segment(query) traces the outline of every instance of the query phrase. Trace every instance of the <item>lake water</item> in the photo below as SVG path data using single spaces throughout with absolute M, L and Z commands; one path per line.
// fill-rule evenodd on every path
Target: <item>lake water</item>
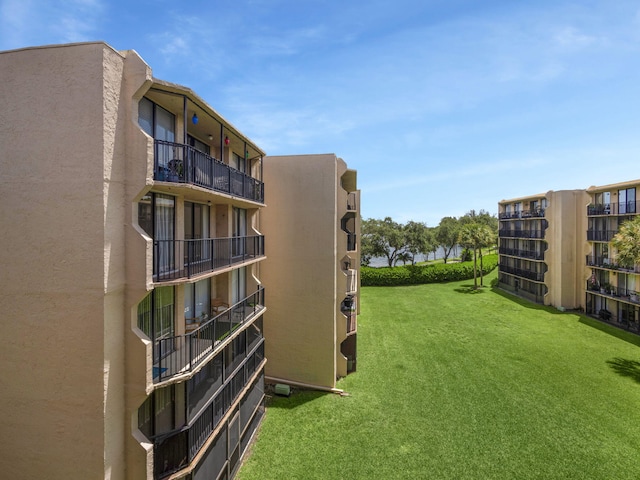
M 384 267 L 388 266 L 388 263 L 386 257 L 375 257 L 370 261 L 369 266 L 374 267 Z M 420 262 L 428 260 L 434 260 L 434 255 L 432 251 L 428 256 L 422 255 L 416 255 L 416 262 Z M 461 246 L 455 246 L 448 258 L 457 257 L 462 250 Z M 444 250 L 441 246 L 436 252 L 435 259 L 439 259 L 444 257 Z M 398 265 L 402 265 L 402 262 L 398 262 Z

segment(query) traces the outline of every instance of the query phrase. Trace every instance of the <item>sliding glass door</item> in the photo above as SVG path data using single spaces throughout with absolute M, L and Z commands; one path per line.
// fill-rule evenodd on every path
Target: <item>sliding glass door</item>
M 233 210 L 233 249 L 232 253 L 234 257 L 245 255 L 245 245 L 247 233 L 247 211 L 248 210 L 234 207 Z

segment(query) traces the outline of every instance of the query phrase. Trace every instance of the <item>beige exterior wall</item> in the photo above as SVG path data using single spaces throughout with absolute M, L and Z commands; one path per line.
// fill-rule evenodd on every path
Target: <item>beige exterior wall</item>
M 347 173 L 346 163 L 332 154 L 320 155 L 272 156 L 265 158 L 265 183 L 274 186 L 268 190 L 265 200 L 267 207 L 263 210 L 262 229 L 266 239 L 266 258 L 261 271 L 264 284 L 278 286 L 268 291 L 269 308 L 265 316 L 266 355 L 267 359 L 266 376 L 312 385 L 331 388 L 335 387 L 336 377 L 346 374 L 347 360 L 340 352 L 340 344 L 346 337 L 346 321 L 340 310 L 340 305 L 346 294 L 347 275 L 343 272 L 340 261 L 347 255 L 347 236 L 341 229 L 341 220 L 347 212 L 347 191 L 341 186 L 343 175 L 355 192 L 355 172 Z M 354 270 L 359 268 L 358 252 L 349 252 Z
M 131 101 L 121 94 L 140 87 L 124 81 L 125 69 L 136 72 L 131 80 L 144 81 L 146 67 L 136 54 L 123 55 L 100 43 L 59 46 L 0 53 L 0 96 L 3 100 L 0 118 L 1 169 L 0 194 L 4 200 L 0 206 L 5 231 L 0 255 L 3 291 L 1 301 L 5 321 L 0 325 L 0 335 L 5 339 L 2 362 L 4 371 L 0 393 L 0 405 L 6 414 L 0 441 L 2 470 L 10 478 L 51 478 L 124 478 L 124 337 L 126 266 L 124 247 L 125 224 L 130 223 L 130 205 L 125 200 L 125 154 L 115 145 L 123 145 L 131 120 Z
M 603 309 L 614 310 L 611 314 L 614 321 L 623 317 L 624 327 L 630 329 L 639 328 L 640 317 L 634 292 L 640 289 L 640 267 L 636 266 L 632 269 L 620 269 L 615 260 L 616 253 L 609 240 L 624 221 L 639 213 L 637 198 L 626 206 L 627 212 L 620 212 L 619 191 L 629 189 L 637 191 L 640 187 L 640 179 L 613 184 L 566 191 L 550 191 L 544 194 L 499 201 L 499 213 L 509 218 L 508 207 L 513 211 L 514 205 L 520 204 L 525 211 L 532 201 L 546 200 L 545 219 L 549 222 L 543 238 L 546 245 L 543 262 L 546 266 L 544 284 L 548 290 L 543 299 L 543 304 L 570 309 L 581 309 L 591 314 Z M 591 278 L 598 279 L 598 283 L 607 283 L 618 289 L 614 294 L 596 288 L 587 293 L 587 283 Z M 507 220 L 501 226 L 513 221 L 521 221 L 519 216 L 514 216 L 514 220 Z M 588 233 L 597 237 L 596 241 L 589 241 Z M 604 200 L 603 192 L 608 192 L 608 200 Z M 592 259 L 590 265 L 587 260 L 588 255 Z M 588 215 L 588 207 L 593 209 Z
M 545 283 L 549 289 L 545 299 L 545 304 L 569 309 L 584 308 L 584 282 L 587 277 L 585 266 L 585 259 L 589 248 L 586 239 L 586 206 L 589 202 L 589 198 L 584 190 L 569 190 L 567 191 L 551 191 L 546 194 L 548 205 L 546 212 L 546 217 L 549 222 L 549 226 L 545 234 L 548 248 L 545 254 L 545 262 L 548 266 L 548 270 L 545 276 Z
M 210 205 L 210 238 L 232 236 L 232 206 L 247 209 L 248 235 L 258 235 L 260 201 L 185 184 L 154 181 L 154 140 L 138 125 L 138 103 L 143 96 L 156 95 L 176 117 L 176 142 L 183 143 L 184 106 L 197 110 L 203 121 L 189 126 L 189 133 L 214 143 L 223 141 L 208 134 L 216 128 L 230 137 L 223 156 L 229 162 L 232 153 L 246 151 L 251 175 L 259 177 L 262 152 L 189 89 L 152 78 L 150 69 L 135 52 L 117 52 L 103 42 L 33 48 L 0 53 L 0 152 L 0 196 L 0 217 L 5 228 L 0 252 L 2 292 L 0 302 L 5 319 L 0 326 L 4 341 L 0 362 L 7 373 L 0 380 L 0 406 L 5 413 L 0 434 L 0 468 L 8 478 L 61 478 L 152 479 L 154 475 L 154 447 L 138 429 L 138 409 L 154 390 L 177 382 L 176 401 L 184 407 L 184 383 L 210 360 L 201 360 L 200 366 L 160 384 L 153 377 L 153 345 L 138 327 L 138 304 L 153 289 L 164 284 L 175 286 L 175 335 L 185 334 L 184 285 L 209 276 L 212 296 L 231 302 L 232 270 L 247 268 L 246 292 L 252 295 L 260 284 L 258 263 L 264 255 L 192 278 L 153 282 L 153 242 L 138 224 L 138 201 L 152 189 L 176 197 L 175 239 L 184 239 L 184 201 Z M 217 346 L 217 353 L 232 341 L 248 324 L 244 325 Z M 175 424 L 185 423 L 178 412 Z

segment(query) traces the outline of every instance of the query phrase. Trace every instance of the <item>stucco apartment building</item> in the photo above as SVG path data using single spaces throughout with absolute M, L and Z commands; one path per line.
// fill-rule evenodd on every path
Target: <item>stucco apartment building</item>
M 580 309 L 590 315 L 636 333 L 640 333 L 640 303 L 636 289 L 640 290 L 640 264 L 627 269 L 617 263 L 615 250 L 610 243 L 621 224 L 638 214 L 640 207 L 636 200 L 636 191 L 640 186 L 640 180 L 591 187 L 581 190 L 553 191 L 499 202 L 499 286 L 538 303 L 565 309 Z
M 272 173 L 265 153 L 189 88 L 154 78 L 150 67 L 133 51 L 117 51 L 102 42 L 39 47 L 0 53 L 0 219 L 3 227 L 0 254 L 2 294 L 0 405 L 0 469 L 7 478 L 41 479 L 226 479 L 234 476 L 265 412 L 264 376 L 328 389 L 355 364 L 355 334 L 350 347 L 343 326 L 342 301 L 358 292 L 358 211 L 347 206 L 348 199 L 359 198 L 354 174 L 336 155 L 291 165 L 299 176 L 316 175 L 305 193 L 328 201 L 322 208 L 333 209 L 334 228 L 312 247 L 319 258 L 312 278 L 304 274 L 306 231 L 315 228 L 313 215 L 298 215 L 286 241 L 270 241 L 267 231 L 277 239 L 280 219 L 297 213 L 278 200 L 298 193 L 295 181 L 275 173 L 281 163 L 274 158 Z M 293 293 L 297 302 L 316 305 L 315 322 L 288 332 L 280 346 L 279 330 L 303 321 L 290 301 Z M 289 363 L 303 362 L 304 368 L 291 368 L 275 360 L 271 371 L 265 353 L 291 351 Z M 282 294 L 284 286 L 266 279 L 279 277 L 292 271 L 298 288 Z M 353 288 L 338 289 L 336 283 L 349 277 Z M 354 217 L 346 231 L 339 222 L 347 215 Z M 335 164 L 330 173 L 324 161 Z M 291 258 L 302 262 L 293 269 Z
M 269 309 L 265 317 L 266 350 L 268 361 L 266 372 L 270 379 L 276 382 L 286 379 L 288 383 L 330 390 L 335 387 L 335 379 L 356 371 L 357 360 L 357 317 L 359 305 L 359 250 L 360 226 L 359 217 L 360 193 L 357 189 L 356 171 L 349 169 L 343 160 L 331 154 L 322 155 L 269 156 L 266 160 L 265 181 L 268 185 L 284 182 L 289 188 L 269 189 L 268 205 L 262 216 L 264 232 L 268 240 L 262 277 L 265 284 L 279 286 L 269 291 Z

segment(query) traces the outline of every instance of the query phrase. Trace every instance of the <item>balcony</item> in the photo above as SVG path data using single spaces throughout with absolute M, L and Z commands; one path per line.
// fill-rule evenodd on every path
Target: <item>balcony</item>
M 246 426 L 258 410 L 263 398 L 263 390 L 261 376 L 254 378 L 257 371 L 261 368 L 264 358 L 264 341 L 241 360 L 240 365 L 224 384 L 199 413 L 189 424 L 175 431 L 160 435 L 153 439 L 154 447 L 154 478 L 163 478 L 184 468 L 191 463 L 198 453 L 214 433 L 226 414 L 242 394 L 241 422 Z M 248 387 L 250 381 L 255 382 Z
M 350 313 L 345 313 L 346 317 L 347 325 L 346 331 L 347 329 L 347 334 L 355 333 L 357 330 L 357 315 L 353 312 L 348 312 Z
M 543 239 L 545 231 L 543 230 L 528 230 L 518 229 L 520 230 L 512 229 L 499 229 L 499 237 L 525 238 L 538 239 Z
M 224 163 L 188 145 L 159 140 L 155 140 L 154 171 L 154 180 L 164 182 L 187 184 L 198 186 L 213 191 L 227 194 L 256 202 L 264 203 L 264 187 L 263 182 L 235 169 Z
M 499 213 L 499 219 L 503 220 L 510 219 L 536 218 L 544 218 L 545 214 L 545 209 L 539 208 L 537 209 L 529 210 L 525 210 L 510 212 L 503 212 Z
M 587 291 L 598 293 L 607 297 L 610 297 L 630 303 L 636 304 L 640 304 L 640 293 L 634 290 L 628 289 L 624 287 L 618 287 L 607 284 L 601 285 L 589 279 L 586 286 Z
M 264 256 L 264 236 L 249 236 L 245 237 L 237 237 L 190 240 L 154 240 L 154 254 L 153 277 L 156 282 L 168 281 L 187 278 L 212 272 Z M 181 267 L 177 265 L 177 259 L 184 259 Z
M 591 255 L 586 255 L 586 265 L 588 266 L 601 268 L 613 270 L 630 273 L 640 273 L 640 265 L 635 265 L 632 267 L 626 267 L 618 264 L 616 259 L 612 259 L 608 257 L 597 256 Z
M 347 194 L 347 210 L 350 211 L 357 211 L 357 201 L 356 193 L 354 192 L 350 192 L 352 193 Z
M 630 201 L 630 202 L 595 204 L 587 205 L 587 216 L 593 216 L 620 215 L 637 214 L 640 210 L 640 202 L 636 201 Z
M 356 251 L 357 243 L 357 237 L 355 233 L 348 233 L 347 231 L 347 251 Z
M 613 238 L 617 232 L 617 230 L 587 230 L 587 241 L 604 242 L 610 242 Z
M 512 256 L 522 258 L 536 260 L 544 260 L 544 252 L 532 250 L 511 249 L 511 248 L 500 247 L 498 253 L 502 255 Z
M 500 264 L 499 267 L 500 272 L 514 275 L 530 280 L 538 282 L 544 282 L 544 272 L 538 272 L 522 269 Z
M 356 292 L 357 292 L 357 271 L 350 268 L 347 272 L 346 277 L 347 275 L 346 281 L 347 285 L 346 286 L 346 293 L 348 294 L 352 294 Z
M 153 368 L 154 383 L 158 383 L 179 375 L 191 372 L 213 353 L 220 344 L 236 330 L 256 316 L 264 310 L 264 288 L 260 287 L 256 292 L 235 304 L 223 312 L 206 321 L 194 330 L 185 334 L 163 338 L 155 341 L 153 345 L 155 362 Z

